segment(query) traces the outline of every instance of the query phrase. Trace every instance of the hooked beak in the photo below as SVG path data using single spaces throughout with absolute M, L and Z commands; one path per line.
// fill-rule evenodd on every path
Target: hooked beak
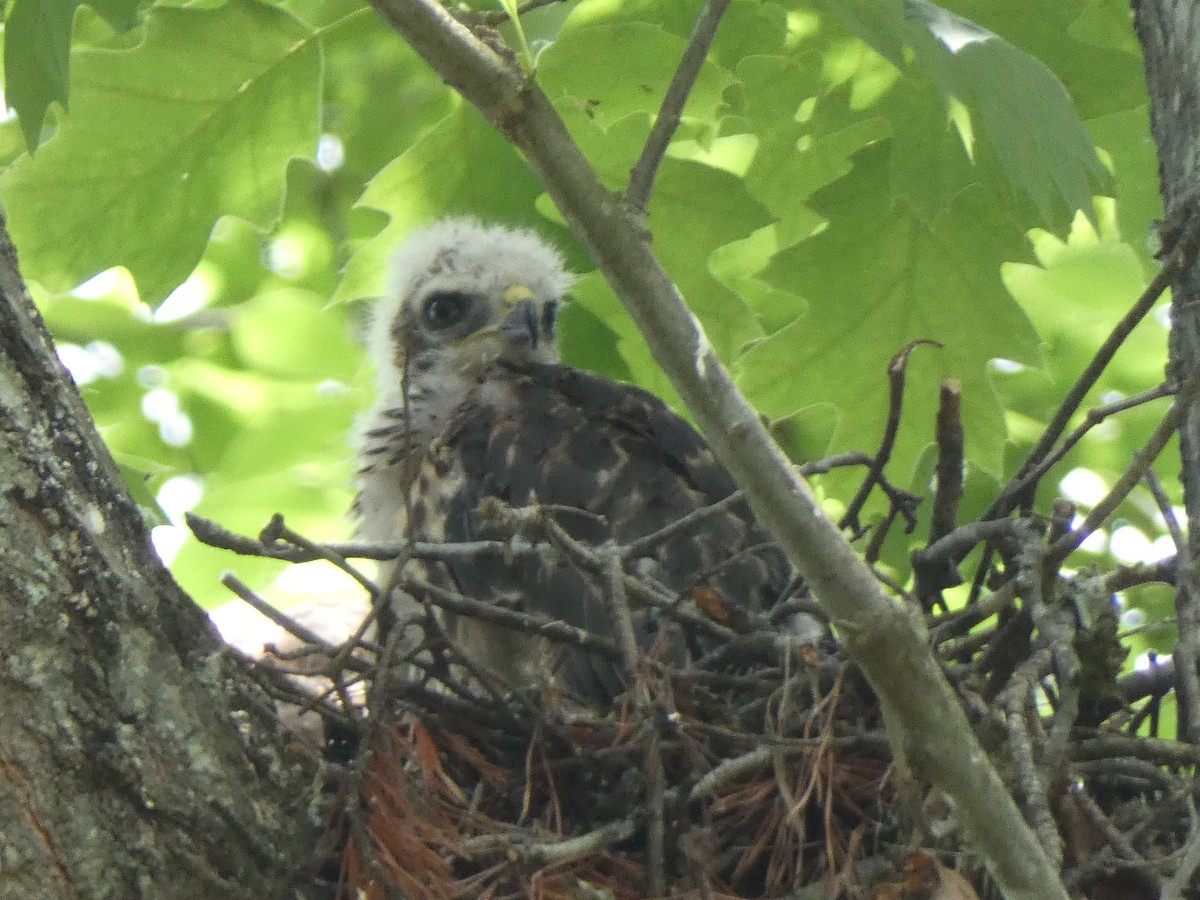
M 532 292 L 525 285 L 517 284 L 506 289 L 503 298 L 506 314 L 498 329 L 504 336 L 514 343 L 529 344 L 536 347 L 540 337 L 540 328 L 538 312 Z

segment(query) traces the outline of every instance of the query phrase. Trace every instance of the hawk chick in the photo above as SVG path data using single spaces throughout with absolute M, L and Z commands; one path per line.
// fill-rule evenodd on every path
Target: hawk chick
M 657 398 L 643 390 L 559 364 L 556 346 L 557 313 L 572 282 L 560 255 L 531 233 L 452 218 L 414 234 L 395 254 L 389 292 L 376 308 L 370 344 L 378 370 L 378 399 L 367 417 L 360 453 L 359 533 L 366 538 L 461 542 L 497 538 L 496 530 L 476 514 L 479 502 L 491 496 L 515 507 L 537 503 L 581 510 L 554 514 L 570 535 L 592 546 L 635 541 L 732 494 L 736 485 L 695 430 Z M 649 547 L 633 570 L 686 598 L 695 587 L 715 591 L 725 604 L 761 609 L 778 601 L 790 587 L 790 567 L 740 501 Z M 522 555 L 515 560 L 481 556 L 452 562 L 412 561 L 426 580 L 476 599 L 547 614 L 602 635 L 612 635 L 607 600 L 593 581 L 567 562 Z M 585 698 L 611 698 L 625 686 L 615 666 L 591 654 L 478 621 L 445 616 L 449 631 L 467 657 L 514 689 L 551 677 L 556 685 Z M 650 610 L 634 608 L 639 639 L 646 649 L 655 643 L 659 622 Z

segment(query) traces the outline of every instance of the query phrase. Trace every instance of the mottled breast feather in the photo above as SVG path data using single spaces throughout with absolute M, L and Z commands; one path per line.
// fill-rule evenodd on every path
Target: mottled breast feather
M 445 432 L 422 463 L 415 479 L 411 537 L 418 540 L 471 541 L 498 537 L 495 528 L 476 515 L 479 501 L 491 496 L 515 507 L 537 503 L 578 508 L 587 514 L 556 513 L 555 518 L 574 538 L 595 546 L 611 539 L 621 545 L 652 533 L 733 493 L 735 483 L 696 431 L 655 396 L 637 388 L 564 366 L 535 364 L 517 368 L 498 364 L 458 408 Z M 715 590 L 726 604 L 760 610 L 775 604 L 789 588 L 790 566 L 743 503 L 736 503 L 654 546 L 636 568 L 682 596 L 698 586 Z M 604 635 L 613 633 L 606 599 L 569 563 L 552 564 L 533 557 L 520 557 L 511 563 L 494 557 L 454 563 L 420 563 L 428 579 L 478 599 L 541 612 Z M 555 670 L 566 688 L 584 697 L 608 699 L 624 688 L 616 666 L 572 647 Z M 517 657 L 533 652 L 534 641 L 474 626 L 463 642 L 489 644 L 464 648 L 511 681 L 528 677 Z M 654 613 L 634 607 L 639 640 L 645 649 L 654 644 L 659 627 Z M 703 649 L 692 635 L 670 652 L 693 655 Z

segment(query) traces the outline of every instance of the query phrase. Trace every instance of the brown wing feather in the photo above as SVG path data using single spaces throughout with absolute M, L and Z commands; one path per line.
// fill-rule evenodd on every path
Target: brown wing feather
M 736 485 L 697 432 L 656 397 L 636 388 L 561 365 L 536 365 L 520 369 L 498 368 L 471 395 L 425 462 L 415 484 L 422 512 L 412 518 L 414 539 L 465 541 L 495 537 L 494 529 L 475 514 L 480 500 L 492 496 L 514 506 L 540 503 L 579 508 L 595 515 L 557 517 L 575 538 L 595 545 L 611 539 L 622 545 L 656 531 L 690 513 L 727 497 Z M 651 551 L 649 567 L 658 581 L 679 593 L 701 586 L 716 590 L 725 602 L 761 609 L 777 601 L 789 584 L 789 567 L 740 502 L 663 542 Z M 526 558 L 511 564 L 496 559 L 427 566 L 427 575 L 473 597 L 541 611 L 603 635 L 612 633 L 606 600 L 573 566 Z M 488 628 L 472 630 L 470 653 L 512 680 L 527 679 L 532 644 Z M 616 669 L 601 659 L 572 649 L 564 653 L 560 672 L 569 689 L 588 697 L 610 697 L 622 687 Z M 637 618 L 642 643 L 652 644 L 657 629 L 654 617 L 642 610 Z

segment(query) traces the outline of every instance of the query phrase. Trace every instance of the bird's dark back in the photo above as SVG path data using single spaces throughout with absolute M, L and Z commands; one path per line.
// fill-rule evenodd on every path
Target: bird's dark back
M 478 503 L 489 496 L 515 507 L 537 504 L 556 507 L 553 517 L 573 538 L 595 547 L 611 541 L 624 547 L 732 495 L 736 484 L 695 429 L 658 398 L 640 389 L 562 365 L 535 365 L 519 368 L 497 367 L 467 399 L 428 458 L 418 496 L 439 478 L 437 507 L 413 516 L 414 539 L 473 541 L 498 537 L 496 528 L 477 514 Z M 649 548 L 626 569 L 660 584 L 686 604 L 700 590 L 717 594 L 717 607 L 763 610 L 781 598 L 790 583 L 790 567 L 742 500 L 700 518 Z M 495 557 L 452 564 L 430 564 L 427 574 L 471 597 L 527 607 L 605 635 L 612 633 L 608 605 L 596 581 L 568 562 L 526 557 L 509 562 Z M 610 663 L 576 654 L 562 667 L 568 686 L 587 696 L 611 695 L 620 684 Z M 639 642 L 651 646 L 658 631 L 658 615 L 635 606 Z

